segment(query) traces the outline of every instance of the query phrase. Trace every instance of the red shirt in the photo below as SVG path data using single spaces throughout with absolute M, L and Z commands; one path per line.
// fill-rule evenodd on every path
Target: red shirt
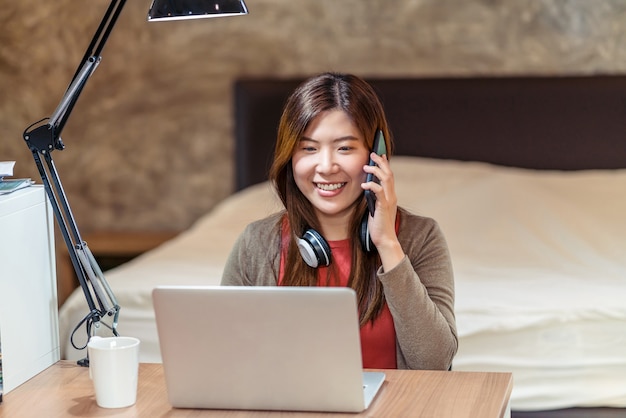
M 372 368 L 393 369 L 397 368 L 396 355 L 396 340 L 395 329 L 392 316 L 386 303 L 382 312 L 374 321 L 369 322 L 360 328 L 360 333 L 363 367 Z M 331 285 L 347 286 L 351 265 L 351 253 L 349 240 L 328 241 L 331 248 L 332 256 L 332 261 L 337 267 L 339 278 L 332 277 Z M 318 272 L 318 286 L 326 286 L 326 279 L 328 272 L 328 267 L 319 267 Z M 286 246 L 282 246 L 279 278 L 278 282 L 280 286 L 284 276 L 284 261 L 286 257 Z M 283 235 L 286 231 L 286 221 L 283 225 Z

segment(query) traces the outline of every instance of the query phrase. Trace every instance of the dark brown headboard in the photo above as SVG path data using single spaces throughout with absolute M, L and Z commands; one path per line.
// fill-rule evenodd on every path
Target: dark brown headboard
M 382 98 L 393 135 L 396 155 L 412 155 L 425 157 L 489 162 L 495 164 L 535 169 L 556 169 L 567 170 L 626 168 L 626 76 L 590 76 L 586 77 L 547 77 L 368 79 Z M 236 180 L 237 190 L 265 180 L 272 155 L 278 122 L 285 99 L 302 79 L 242 79 L 235 82 Z

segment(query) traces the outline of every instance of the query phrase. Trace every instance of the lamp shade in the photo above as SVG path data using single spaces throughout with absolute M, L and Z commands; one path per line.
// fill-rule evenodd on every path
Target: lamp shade
M 148 21 L 157 21 L 176 20 L 200 18 L 219 17 L 242 15 L 249 13 L 243 0 L 153 0 L 148 13 Z

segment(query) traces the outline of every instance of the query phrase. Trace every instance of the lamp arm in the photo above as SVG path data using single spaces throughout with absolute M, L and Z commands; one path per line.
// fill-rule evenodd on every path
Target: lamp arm
M 87 322 L 88 340 L 91 335 L 92 324 L 98 327 L 102 318 L 106 316 L 114 317 L 110 326 L 114 335 L 117 335 L 117 325 L 120 307 L 97 262 L 88 247 L 81 237 L 51 155 L 54 150 L 63 150 L 64 146 L 60 135 L 87 81 L 100 62 L 102 50 L 121 12 L 126 0 L 112 0 L 87 49 L 62 99 L 51 117 L 42 119 L 26 128 L 23 137 L 31 151 L 65 243 L 75 272 L 89 308 L 89 312 L 82 322 Z
M 80 94 L 87 80 L 95 70 L 101 59 L 101 53 L 116 22 L 127 0 L 112 0 L 105 13 L 72 79 L 71 83 L 49 121 L 49 125 L 53 127 L 54 137 L 59 138 L 63 129 Z
M 64 191 L 50 152 L 39 150 L 33 145 L 37 143 L 37 136 L 26 134 L 33 157 L 43 183 L 69 254 L 73 266 L 87 302 L 90 312 L 88 316 L 90 322 L 97 325 L 103 316 L 113 316 L 112 329 L 115 335 L 120 307 L 101 270 L 86 243 L 82 239 Z
M 88 79 L 97 67 L 102 57 L 91 56 L 82 65 L 70 84 L 59 104 L 49 119 L 47 125 L 52 127 L 53 141 L 60 138 L 60 134 L 82 90 Z M 55 143 L 54 149 L 62 149 L 63 145 L 59 148 Z

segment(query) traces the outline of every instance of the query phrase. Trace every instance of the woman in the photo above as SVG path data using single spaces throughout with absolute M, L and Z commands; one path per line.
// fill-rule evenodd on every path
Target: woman
M 454 285 L 452 267 L 445 239 L 436 222 L 431 219 L 413 215 L 397 206 L 393 174 L 387 156 L 370 152 L 378 130 L 384 135 L 388 156 L 392 150 L 389 131 L 382 105 L 370 85 L 354 75 L 325 73 L 305 81 L 289 97 L 280 120 L 273 164 L 270 170 L 270 177 L 286 210 L 249 225 L 236 242 L 227 262 L 222 279 L 222 285 L 346 286 L 356 290 L 361 324 L 361 342 L 364 368 L 448 369 L 457 350 L 457 340 L 454 312 Z M 374 215 L 370 215 L 363 195 L 366 189 L 376 196 Z M 371 252 L 363 248 L 368 236 L 365 230 L 369 230 L 369 238 L 375 248 Z M 367 173 L 373 174 L 381 182 L 365 181 Z M 367 165 L 370 158 L 375 165 Z

